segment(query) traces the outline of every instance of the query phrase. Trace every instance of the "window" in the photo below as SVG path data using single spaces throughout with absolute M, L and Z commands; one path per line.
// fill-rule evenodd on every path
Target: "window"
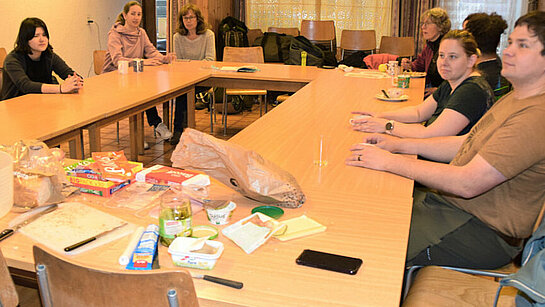
M 498 49 L 499 55 L 507 45 L 507 38 L 509 33 L 512 32 L 515 21 L 522 15 L 527 12 L 528 2 L 527 0 L 488 0 L 484 1 L 480 0 L 439 0 L 437 6 L 445 9 L 448 13 L 452 23 L 452 29 L 461 29 L 463 21 L 469 14 L 479 12 L 491 13 L 495 12 L 503 17 L 506 21 L 508 25 L 508 29 L 503 33 Z

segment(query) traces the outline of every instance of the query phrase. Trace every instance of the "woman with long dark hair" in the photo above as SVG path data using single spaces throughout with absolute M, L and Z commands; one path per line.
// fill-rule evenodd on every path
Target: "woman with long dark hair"
M 53 52 L 53 48 L 49 43 L 49 33 L 45 22 L 38 18 L 33 17 L 24 19 L 21 23 L 14 50 L 7 55 L 4 62 L 2 89 L 0 96 L 0 101 L 30 93 L 72 93 L 83 87 L 83 79 L 72 70 L 57 54 Z M 54 72 L 65 81 L 59 86 L 57 79 L 53 75 Z

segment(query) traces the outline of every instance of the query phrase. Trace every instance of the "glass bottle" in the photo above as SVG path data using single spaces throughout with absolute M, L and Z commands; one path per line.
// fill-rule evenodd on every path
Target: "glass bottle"
M 188 197 L 182 192 L 170 189 L 161 196 L 160 201 L 159 227 L 160 243 L 163 245 L 168 247 L 176 237 L 185 236 L 183 237 L 191 236 L 192 232 L 192 218 L 191 203 Z

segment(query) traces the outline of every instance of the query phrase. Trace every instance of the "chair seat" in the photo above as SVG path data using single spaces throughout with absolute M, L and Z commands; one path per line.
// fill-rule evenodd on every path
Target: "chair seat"
M 230 95 L 228 96 L 235 95 L 267 95 L 267 90 L 246 89 L 226 89 L 226 95 Z
M 492 306 L 499 283 L 493 280 L 483 277 L 479 277 L 434 266 L 428 266 L 420 270 L 403 304 L 404 307 L 413 306 Z M 503 287 L 498 302 L 498 306 L 515 306 L 515 296 L 517 292 L 515 288 L 507 287 Z

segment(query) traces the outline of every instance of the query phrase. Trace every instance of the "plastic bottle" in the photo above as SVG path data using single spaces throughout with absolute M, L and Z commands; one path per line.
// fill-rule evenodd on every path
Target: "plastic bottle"
M 301 66 L 306 66 L 307 64 L 307 53 L 306 51 L 302 51 L 301 54 Z
M 191 203 L 188 197 L 182 192 L 171 190 L 169 190 L 162 195 L 161 200 L 161 208 L 159 216 L 159 227 L 160 243 L 163 245 L 168 247 L 176 237 L 185 236 L 183 237 L 191 236 L 192 232 L 192 218 Z

